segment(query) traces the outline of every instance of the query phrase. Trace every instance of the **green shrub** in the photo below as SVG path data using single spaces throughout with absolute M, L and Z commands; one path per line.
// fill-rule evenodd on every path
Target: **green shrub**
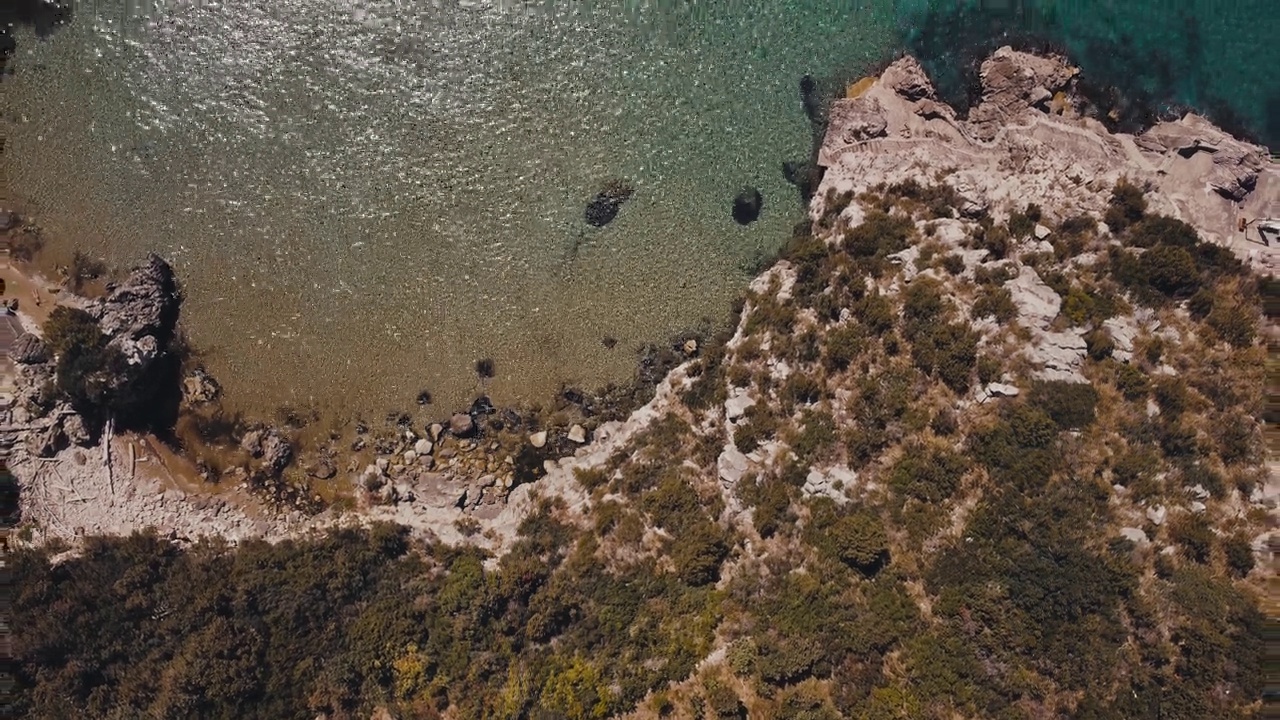
M 1237 348 L 1246 348 L 1253 344 L 1256 333 L 1256 320 L 1254 311 L 1246 306 L 1239 304 L 1216 303 L 1208 314 L 1206 320 L 1207 325 L 1212 329 L 1217 338 L 1228 343 Z
M 1018 239 L 1024 239 L 1030 236 L 1041 217 L 1041 210 L 1038 205 L 1029 204 L 1024 212 L 1015 211 L 1011 214 L 1007 224 L 1008 230 L 1011 236 Z
M 852 361 L 860 355 L 866 349 L 867 343 L 866 333 L 860 326 L 848 325 L 833 330 L 828 333 L 826 339 L 826 351 L 824 357 L 824 366 L 830 371 L 842 371 L 848 368 Z
M 1136 366 L 1117 363 L 1116 386 L 1127 400 L 1134 401 L 1146 397 L 1149 392 L 1151 386 L 1146 374 Z
M 782 390 L 782 400 L 787 407 L 798 405 L 809 405 L 817 402 L 822 397 L 822 385 L 816 377 L 800 372 L 795 372 L 789 376 Z
M 1029 399 L 1031 403 L 1044 411 L 1061 429 L 1080 429 L 1086 427 L 1094 421 L 1098 395 L 1097 391 L 1089 384 L 1058 381 L 1037 381 L 1033 383 Z
M 986 317 L 993 317 L 999 324 L 1005 324 L 1017 317 L 1017 308 L 1012 299 L 1011 291 L 1003 287 L 993 286 L 983 286 L 979 292 L 972 309 L 972 317 L 977 320 Z
M 1161 245 L 1175 246 L 1189 249 L 1193 248 L 1201 241 L 1194 228 L 1181 220 L 1161 215 L 1152 215 L 1145 217 L 1130 227 L 1125 238 L 1127 244 L 1134 247 L 1151 248 Z
M 853 307 L 854 316 L 874 335 L 882 335 L 893 327 L 895 317 L 893 305 L 890 300 L 881 295 L 878 290 L 874 290 L 857 301 Z
M 942 258 L 941 263 L 943 269 L 953 276 L 958 276 L 965 271 L 965 265 L 963 257 L 958 254 L 953 253 L 947 255 Z
M 1138 259 L 1138 267 L 1147 285 L 1166 296 L 1172 298 L 1182 298 L 1191 296 L 1200 288 L 1199 271 L 1195 260 L 1187 250 L 1180 247 L 1161 245 L 1144 252 Z
M 790 446 L 801 464 L 810 465 L 822 459 L 835 444 L 836 431 L 834 418 L 827 412 L 807 410 L 801 420 L 801 429 L 790 438 Z
M 44 342 L 55 356 L 61 355 L 72 347 L 99 349 L 105 342 L 105 338 L 99 329 L 97 321 L 87 312 L 78 308 L 60 305 L 53 308 L 43 326 Z
M 1125 179 L 1121 179 L 1114 187 L 1103 219 L 1113 233 L 1119 234 L 1144 217 L 1147 206 L 1144 190 Z
M 1072 286 L 1063 301 L 1061 313 L 1070 320 L 1073 325 L 1082 325 L 1094 316 L 1095 310 L 1095 303 L 1093 298 L 1079 286 Z
M 1087 332 L 1084 337 L 1088 354 L 1092 360 L 1100 362 L 1110 357 L 1114 353 L 1115 345 L 1109 332 L 1099 326 Z
M 916 444 L 907 447 L 905 453 L 890 470 L 889 485 L 896 493 L 930 503 L 937 503 L 947 499 L 959 488 L 961 479 L 970 466 L 965 458 L 948 448 L 940 446 L 924 446 Z
M 837 558 L 848 565 L 865 572 L 872 573 L 885 564 L 888 554 L 888 539 L 883 523 L 880 518 L 868 512 L 856 512 L 839 518 L 830 529 L 831 541 Z
M 909 217 L 889 214 L 879 209 L 872 209 L 867 213 L 863 222 L 857 226 L 846 231 L 843 240 L 844 249 L 855 257 L 882 257 L 906 249 L 914 232 L 914 224 Z
M 1187 302 L 1187 308 L 1193 319 L 1202 320 L 1213 310 L 1215 299 L 1215 294 L 1210 290 L 1206 288 L 1202 288 L 1193 295 Z
M 957 392 L 964 392 L 969 388 L 973 369 L 977 360 L 977 334 L 966 326 L 958 323 L 938 323 L 926 325 L 912 337 L 912 357 L 917 367 L 927 373 L 935 373 L 948 387 Z
M 1186 514 L 1176 518 L 1170 523 L 1169 530 L 1171 540 L 1180 547 L 1184 555 L 1189 559 L 1202 564 L 1207 563 L 1210 559 L 1215 535 L 1202 514 Z
M 677 538 L 672 547 L 671 555 L 677 574 L 682 581 L 693 587 L 713 582 L 719 577 L 719 570 L 730 549 L 724 531 L 710 521 L 703 521 L 695 524 Z
M 759 447 L 761 443 L 774 437 L 779 425 L 777 418 L 761 403 L 757 403 L 747 408 L 743 419 L 734 431 L 734 443 L 743 453 L 749 453 Z
M 1249 538 L 1243 534 L 1238 533 L 1226 539 L 1223 543 L 1223 547 L 1228 568 L 1235 577 L 1243 577 L 1253 570 L 1255 563 L 1255 558 Z

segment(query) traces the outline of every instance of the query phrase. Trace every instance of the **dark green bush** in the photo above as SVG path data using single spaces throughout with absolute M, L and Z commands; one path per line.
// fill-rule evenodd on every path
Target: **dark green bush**
M 1097 391 L 1089 384 L 1058 381 L 1035 381 L 1032 386 L 1029 402 L 1043 410 L 1061 429 L 1080 429 L 1088 426 L 1094 421 L 1098 395 Z
M 852 309 L 855 316 L 871 333 L 878 336 L 883 334 L 893 327 L 895 316 L 893 305 L 889 299 L 881 295 L 877 289 L 867 294 L 855 303 Z
M 856 512 L 839 518 L 830 529 L 831 541 L 838 559 L 850 566 L 869 573 L 874 572 L 886 562 L 888 554 L 888 539 L 882 520 L 869 512 Z
M 748 453 L 758 448 L 761 443 L 774 437 L 779 425 L 777 418 L 761 403 L 757 403 L 747 408 L 744 418 L 734 431 L 734 443 L 743 453 Z
M 1185 514 L 1176 518 L 1170 523 L 1169 530 L 1171 540 L 1180 547 L 1183 553 L 1187 558 L 1202 564 L 1209 562 L 1214 542 L 1214 534 L 1202 514 Z
M 719 570 L 730 549 L 725 532 L 711 521 L 702 521 L 693 525 L 678 537 L 671 548 L 671 555 L 677 574 L 682 581 L 692 586 L 704 585 L 715 581 L 719 576 Z
M 972 383 L 972 374 L 977 358 L 977 334 L 965 325 L 957 323 L 939 323 L 926 325 L 912 337 L 912 357 L 917 367 L 927 373 L 935 373 L 948 387 L 957 392 L 965 392 Z
M 882 257 L 906 249 L 914 232 L 914 224 L 909 217 L 890 214 L 878 209 L 872 209 L 867 214 L 863 222 L 857 226 L 846 230 L 843 240 L 844 249 L 855 257 Z
M 1150 390 L 1150 383 L 1145 373 L 1137 367 L 1130 364 L 1121 364 L 1117 363 L 1116 385 L 1126 399 L 1132 401 L 1146 397 Z
M 43 333 L 45 344 L 56 357 L 73 347 L 98 349 L 105 341 L 96 320 L 87 312 L 78 308 L 60 305 L 51 311 L 43 326 Z
M 983 286 L 979 292 L 972 309 L 972 317 L 977 320 L 986 317 L 993 317 L 999 324 L 1005 324 L 1017 317 L 1017 306 L 1013 303 L 1011 292 L 1006 288 L 995 286 Z
M 1086 333 L 1084 337 L 1088 354 L 1092 360 L 1100 362 L 1111 356 L 1115 349 L 1115 345 L 1109 332 L 1102 328 L 1095 328 Z
M 961 479 L 970 467 L 967 459 L 946 447 L 912 445 L 890 470 L 889 485 L 898 494 L 934 504 L 947 499 L 959 488 Z
M 1193 248 L 1201 241 L 1194 228 L 1181 220 L 1161 215 L 1151 215 L 1134 224 L 1129 228 L 1125 238 L 1127 244 L 1134 247 L 1151 248 L 1161 245 L 1180 247 L 1189 249 Z
M 1119 234 L 1144 217 L 1147 206 L 1144 190 L 1125 179 L 1122 179 L 1114 186 L 1107 210 L 1104 215 L 1104 221 L 1113 233 Z
M 1213 331 L 1217 338 L 1228 343 L 1237 348 L 1244 348 L 1252 345 L 1256 335 L 1256 319 L 1254 309 L 1238 304 L 1216 303 L 1206 317 L 1206 323 Z
M 867 347 L 866 332 L 859 326 L 849 325 L 834 329 L 826 335 L 826 351 L 823 359 L 824 365 L 829 371 L 841 371 L 847 369 L 852 361 L 860 355 Z

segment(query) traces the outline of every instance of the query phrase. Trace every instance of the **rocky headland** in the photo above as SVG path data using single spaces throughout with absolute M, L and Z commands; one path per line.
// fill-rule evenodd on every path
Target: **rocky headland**
M 541 415 L 496 410 L 486 400 L 430 423 L 396 418 L 306 447 L 290 423 L 228 422 L 216 413 L 217 382 L 193 366 L 172 376 L 178 288 L 162 259 L 151 258 L 99 300 L 60 298 L 83 314 L 36 322 L 17 308 L 29 335 L 13 345 L 18 377 L 0 418 L 21 498 L 20 544 L 60 541 L 50 563 L 134 563 L 170 578 L 226 570 L 233 591 L 179 607 L 144 584 L 71 587 L 66 593 L 125 593 L 142 626 L 193 607 L 220 608 L 215 633 L 200 610 L 180 622 L 181 662 L 148 657 L 115 665 L 139 679 L 83 700 L 135 714 L 233 706 L 194 659 L 247 657 L 220 642 L 309 660 L 253 674 L 228 660 L 217 669 L 284 712 L 323 717 L 987 717 L 1252 717 L 1262 704 L 1262 613 L 1275 582 L 1279 488 L 1266 434 L 1270 347 L 1276 340 L 1276 253 L 1258 234 L 1258 220 L 1280 215 L 1280 174 L 1264 148 L 1239 141 L 1192 114 L 1133 135 L 1110 133 L 1077 94 L 1078 71 L 1064 58 L 999 49 L 982 64 L 980 97 L 965 118 L 941 101 L 915 59 L 903 57 L 829 106 L 808 215 L 776 261 L 747 287 L 729 332 L 676 344 L 645 375 L 656 387 L 625 417 L 592 410 L 594 399 L 571 393 L 574 410 Z M 221 459 L 176 458 L 147 434 L 173 414 L 166 397 Z M 60 709 L 84 681 L 49 673 L 32 702 Z M 114 547 L 89 537 L 148 529 L 204 549 L 175 564 L 173 545 L 138 535 Z M 315 543 L 241 543 L 256 560 L 242 563 L 207 535 L 228 540 L 311 538 Z M 69 366 L 68 325 L 101 352 Z M 601 225 L 613 218 L 628 193 L 606 191 L 596 200 Z M 23 605 L 37 619 L 53 604 L 34 593 Z M 328 644 L 324 663 L 311 663 L 316 637 Z M 342 497 L 321 498 L 320 487 L 345 487 Z M 288 578 L 255 571 L 289 565 Z M 31 634 L 59 638 L 60 623 Z M 298 617 L 326 618 L 298 631 Z
M 895 293 L 921 273 L 922 256 L 954 253 L 958 277 L 1000 271 L 1023 330 L 1016 339 L 1006 338 L 993 317 L 974 321 L 980 347 L 993 346 L 1010 359 L 1021 358 L 1039 379 L 1088 382 L 1080 372 L 1088 353 L 1087 329 L 1060 327 L 1063 299 L 1025 259 L 1052 255 L 1064 220 L 1093 217 L 1107 242 L 1105 218 L 1114 185 L 1123 179 L 1144 189 L 1148 208 L 1189 223 L 1204 239 L 1230 250 L 1262 274 L 1274 273 L 1277 252 L 1240 228 L 1249 219 L 1280 213 L 1280 176 L 1264 148 L 1236 140 L 1196 115 L 1160 124 L 1137 136 L 1109 133 L 1100 121 L 1080 115 L 1074 88 L 1078 72 L 1062 58 L 1035 56 L 1003 48 L 982 64 L 982 98 L 965 119 L 939 100 L 918 63 L 908 56 L 850 88 L 849 96 L 832 103 L 818 160 L 824 172 L 810 209 L 815 229 L 831 243 L 868 218 L 867 204 L 854 199 L 894 183 L 939 184 L 955 200 L 956 213 L 917 224 L 926 240 L 888 256 L 901 270 L 884 292 Z M 205 485 L 181 482 L 139 436 L 78 412 L 68 400 L 51 398 L 55 366 L 36 323 L 19 311 L 28 332 L 15 345 L 16 391 L 0 420 L 14 451 L 8 462 L 21 483 L 23 517 L 38 539 L 72 540 L 84 534 L 123 534 L 151 526 L 172 537 L 285 538 L 338 524 L 389 520 L 443 540 L 502 549 L 537 498 L 564 497 L 572 510 L 586 502 L 573 474 L 597 467 L 670 409 L 696 360 L 681 365 L 661 383 L 653 400 L 624 420 L 553 428 L 532 426 L 499 442 L 487 431 L 488 413 L 472 410 L 420 428 L 401 425 L 379 441 L 366 434 L 349 448 L 329 448 L 298 458 L 286 428 L 255 424 L 233 439 L 244 461 L 223 468 L 218 478 L 200 470 Z M 107 392 L 118 396 L 173 384 L 163 361 L 173 341 L 181 297 L 169 265 L 153 255 L 99 301 L 62 296 L 60 302 L 87 311 L 126 364 L 101 378 Z M 286 470 L 299 467 L 309 478 L 346 480 L 355 500 L 317 514 L 303 512 L 309 498 L 294 491 L 287 506 L 263 502 L 256 489 L 283 488 Z M 1128 361 L 1141 335 L 1169 333 L 1155 313 L 1143 309 L 1104 320 L 1117 360 Z M 198 368 L 189 370 L 178 385 L 185 407 L 201 407 L 217 400 L 217 381 Z M 717 463 L 726 491 L 761 462 L 728 442 Z M 986 222 L 1007 220 L 1020 217 L 1024 232 L 1006 238 L 999 254 L 971 242 Z M 785 297 L 796 280 L 790 263 L 782 261 L 753 282 L 751 291 Z M 756 399 L 732 387 L 720 420 L 728 437 Z M 812 468 L 805 488 L 828 495 L 844 474 L 837 468 Z M 979 387 L 963 404 L 1019 393 L 1019 388 L 1002 378 Z M 179 400 L 146 393 L 140 401 L 172 422 L 177 410 L 156 405 Z M 1099 251 L 1085 251 L 1060 260 L 1078 268 L 1103 261 Z M 753 305 L 749 301 L 728 349 L 740 347 Z M 1276 486 L 1260 484 L 1259 499 L 1275 500 Z M 787 365 L 779 361 L 770 372 L 785 382 Z M 1029 205 L 1038 207 L 1033 221 L 1023 213 Z

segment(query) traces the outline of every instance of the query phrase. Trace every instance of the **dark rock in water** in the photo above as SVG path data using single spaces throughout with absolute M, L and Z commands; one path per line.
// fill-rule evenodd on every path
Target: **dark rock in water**
M 424 389 L 417 394 L 416 399 L 416 403 L 421 406 L 423 406 L 431 404 L 433 399 L 430 391 Z
M 588 204 L 584 214 L 584 218 L 588 224 L 597 227 L 603 227 L 615 219 L 621 207 L 630 197 L 635 190 L 630 184 L 620 180 L 610 180 L 604 186 Z
M 19 224 L 20 218 L 16 213 L 8 211 L 0 211 L 0 232 L 11 230 Z
M 618 340 L 611 336 L 606 336 L 601 339 L 602 346 L 607 349 L 612 350 L 617 346 Z
M 800 191 L 802 202 L 807 205 L 813 196 L 822 179 L 824 168 L 811 161 L 783 161 L 782 166 L 783 174 L 787 181 L 797 187 Z
M 734 198 L 732 213 L 734 220 L 741 225 L 748 225 L 759 218 L 763 204 L 762 194 L 756 188 L 745 188 Z
M 475 417 L 492 414 L 496 411 L 489 397 L 485 396 L 479 396 L 473 402 L 468 412 L 469 416 Z
M 799 84 L 802 103 L 805 113 L 810 122 L 819 122 L 822 114 L 821 99 L 816 82 L 811 75 L 805 73 L 800 80 Z
M 475 370 L 478 376 L 483 379 L 489 379 L 494 377 L 495 373 L 495 366 L 494 361 L 490 358 L 484 358 L 476 361 L 475 366 Z
M 50 359 L 47 348 L 39 338 L 30 333 L 25 333 L 16 339 L 9 354 L 14 361 L 21 364 L 38 364 L 46 362 Z
M 274 428 L 249 431 L 242 438 L 241 447 L 253 457 L 262 461 L 262 470 L 271 477 L 278 477 L 293 459 L 294 455 L 292 446 L 286 437 L 278 430 Z

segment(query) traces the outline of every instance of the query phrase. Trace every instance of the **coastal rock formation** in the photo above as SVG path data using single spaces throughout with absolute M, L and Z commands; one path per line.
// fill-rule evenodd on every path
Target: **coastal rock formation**
M 818 161 L 826 171 L 809 212 L 815 219 L 825 214 L 829 200 L 841 193 L 860 192 L 878 184 L 939 177 L 959 195 L 962 215 L 972 218 L 989 211 L 998 221 L 1030 202 L 1040 204 L 1058 220 L 1073 214 L 1102 218 L 1110 189 L 1121 177 L 1148 189 L 1147 198 L 1152 210 L 1188 222 L 1204 239 L 1229 248 L 1258 268 L 1274 268 L 1278 259 L 1257 240 L 1239 231 L 1239 220 L 1275 214 L 1280 206 L 1280 178 L 1264 148 L 1235 139 L 1195 114 L 1158 124 L 1138 136 L 1110 133 L 1099 120 L 1080 114 L 1085 104 L 1073 94 L 1077 70 L 1061 56 L 1038 56 L 1001 47 L 982 65 L 980 98 L 966 120 L 955 120 L 955 112 L 931 98 L 928 85 L 914 59 L 901 58 L 856 98 L 835 101 Z

